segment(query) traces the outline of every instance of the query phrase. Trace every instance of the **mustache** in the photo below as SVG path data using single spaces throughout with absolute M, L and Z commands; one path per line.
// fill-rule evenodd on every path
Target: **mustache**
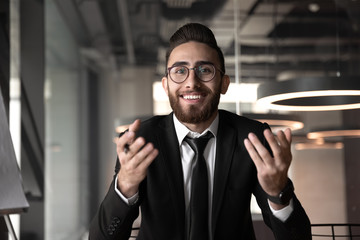
M 209 88 L 205 87 L 198 87 L 192 90 L 179 91 L 176 93 L 179 95 L 190 94 L 194 93 L 207 94 L 211 94 L 211 90 Z

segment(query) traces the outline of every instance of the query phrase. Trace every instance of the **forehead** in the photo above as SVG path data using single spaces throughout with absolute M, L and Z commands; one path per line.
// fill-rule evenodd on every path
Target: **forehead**
M 192 41 L 190 42 L 184 43 L 174 48 L 169 57 L 168 64 L 168 66 L 170 66 L 177 62 L 186 62 L 190 65 L 193 65 L 198 62 L 204 61 L 211 62 L 217 65 L 219 64 L 219 61 L 218 56 L 216 50 L 203 43 L 201 43 Z

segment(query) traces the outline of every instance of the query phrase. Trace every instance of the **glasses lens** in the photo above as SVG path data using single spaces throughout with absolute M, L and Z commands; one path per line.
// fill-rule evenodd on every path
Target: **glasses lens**
M 188 75 L 188 71 L 189 71 L 187 67 L 183 66 L 175 66 L 171 68 L 170 69 L 169 74 L 171 79 L 175 82 L 179 82 L 178 83 L 185 81 Z
M 194 70 L 196 75 L 201 81 L 205 82 L 210 81 L 214 78 L 216 71 L 215 67 L 211 64 L 204 64 L 193 68 L 189 68 L 185 66 L 174 66 L 170 68 L 169 69 L 169 73 L 171 80 L 177 83 L 181 83 L 185 81 L 189 75 L 189 70 Z
M 208 81 L 212 80 L 215 74 L 215 67 L 213 65 L 209 64 L 205 64 L 197 67 L 195 71 L 196 71 L 196 75 L 203 81 Z

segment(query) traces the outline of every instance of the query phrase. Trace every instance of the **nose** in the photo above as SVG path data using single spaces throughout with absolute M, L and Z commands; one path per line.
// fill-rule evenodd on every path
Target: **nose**
M 194 68 L 189 68 L 189 75 L 185 82 L 186 82 L 186 87 L 189 88 L 194 88 L 195 86 L 199 86 L 201 81 L 198 76 L 197 76 L 195 71 L 197 70 Z

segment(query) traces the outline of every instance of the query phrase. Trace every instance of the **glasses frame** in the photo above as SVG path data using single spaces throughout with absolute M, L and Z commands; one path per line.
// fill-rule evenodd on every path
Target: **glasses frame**
M 175 83 L 180 84 L 184 82 L 188 79 L 190 72 L 190 70 L 194 70 L 195 72 L 196 77 L 202 82 L 208 82 L 212 81 L 215 77 L 218 70 L 221 74 L 224 74 L 223 71 L 222 71 L 216 67 L 215 66 L 215 65 L 211 63 L 207 63 L 205 64 L 201 64 L 197 66 L 190 68 L 184 65 L 175 65 L 167 68 L 167 76 Z M 203 81 L 197 74 L 196 70 L 201 66 L 203 66 L 204 65 L 208 65 L 212 66 L 214 70 L 214 74 L 211 79 Z M 171 76 L 170 71 L 175 67 L 183 67 L 187 69 L 188 69 L 187 74 L 183 81 L 175 81 Z

